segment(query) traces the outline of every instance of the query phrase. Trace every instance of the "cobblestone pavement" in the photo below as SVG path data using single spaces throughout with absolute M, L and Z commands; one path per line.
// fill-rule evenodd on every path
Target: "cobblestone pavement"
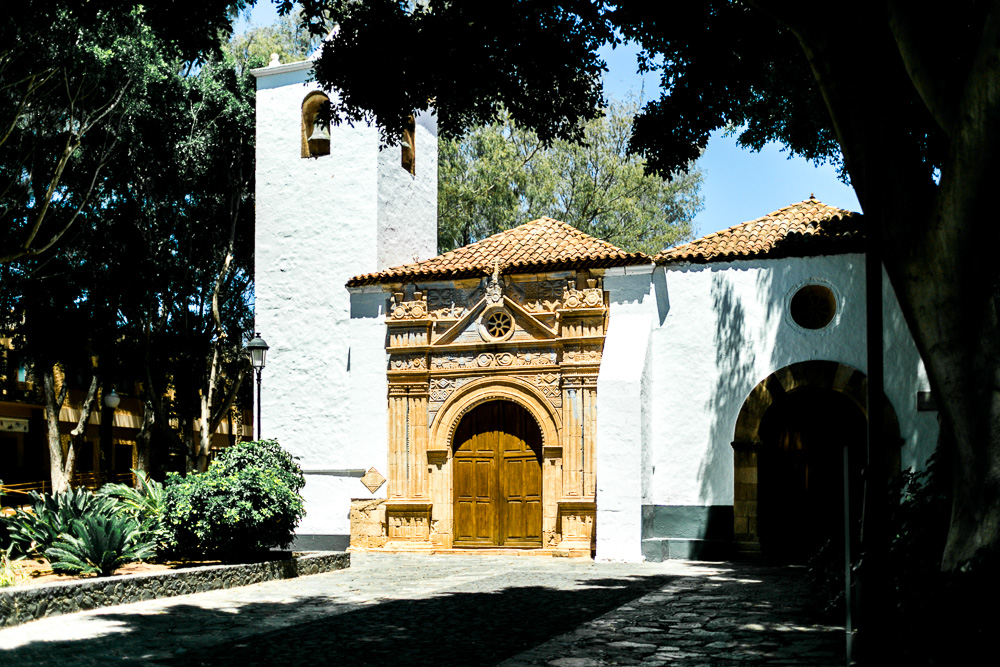
M 254 586 L 144 602 L 46 619 L 0 631 L 0 665 L 232 665 L 328 663 L 343 665 L 527 666 L 586 667 L 605 665 L 843 665 L 843 629 L 823 623 L 811 610 L 803 569 L 744 564 L 668 563 L 608 564 L 584 560 L 532 557 L 354 554 L 351 569 Z

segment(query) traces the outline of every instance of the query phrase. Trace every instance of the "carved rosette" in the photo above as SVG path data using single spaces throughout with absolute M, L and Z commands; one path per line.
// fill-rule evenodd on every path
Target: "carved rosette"
M 389 370 L 396 371 L 427 371 L 426 357 L 422 354 L 394 354 L 390 355 Z

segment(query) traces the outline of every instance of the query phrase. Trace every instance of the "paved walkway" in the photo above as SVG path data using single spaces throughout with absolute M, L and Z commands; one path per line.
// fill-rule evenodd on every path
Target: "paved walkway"
M 807 608 L 809 597 L 803 570 L 743 564 L 702 564 L 674 561 L 657 564 L 596 564 L 586 560 L 531 557 L 355 554 L 349 570 L 163 600 L 155 600 L 42 620 L 0 631 L 0 665 L 219 665 L 298 664 L 478 666 L 482 665 L 576 667 L 607 665 L 843 665 L 843 629 L 821 623 Z

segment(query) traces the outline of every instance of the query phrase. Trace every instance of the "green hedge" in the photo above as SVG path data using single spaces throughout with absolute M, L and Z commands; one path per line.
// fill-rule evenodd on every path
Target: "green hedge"
M 173 546 L 177 554 L 186 557 L 202 557 L 236 560 L 274 547 L 287 548 L 294 537 L 294 530 L 304 514 L 303 501 L 300 492 L 304 484 L 304 476 L 294 458 L 272 439 L 238 444 L 223 451 L 205 473 L 182 476 L 175 474 L 168 476 L 165 487 L 164 522 L 173 539 Z

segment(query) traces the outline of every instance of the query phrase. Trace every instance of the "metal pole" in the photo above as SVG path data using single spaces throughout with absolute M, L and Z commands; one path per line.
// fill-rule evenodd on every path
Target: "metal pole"
M 261 440 L 261 381 L 262 369 L 256 369 L 257 373 L 257 440 Z
M 846 443 L 843 449 L 843 488 L 844 542 L 845 605 L 846 613 L 845 623 L 846 655 L 846 666 L 850 667 L 852 663 L 853 647 L 851 565 L 851 540 L 850 501 L 849 454 L 849 447 Z

